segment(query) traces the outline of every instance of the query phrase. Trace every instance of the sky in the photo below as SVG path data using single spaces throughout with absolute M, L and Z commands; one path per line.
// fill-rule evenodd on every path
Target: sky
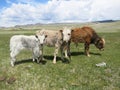
M 106 20 L 120 20 L 120 0 L 0 0 L 0 27 L 9 27 L 17 25 L 33 24 L 38 23 L 42 23 L 46 24 L 51 23 L 69 23 L 80 22 L 80 23 L 84 22 L 88 22 Z

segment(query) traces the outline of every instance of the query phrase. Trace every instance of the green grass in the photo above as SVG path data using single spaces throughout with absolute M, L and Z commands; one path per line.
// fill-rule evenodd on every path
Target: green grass
M 6 79 L 2 81 L 1 79 L 0 84 L 0 89 L 3 90 L 120 90 L 120 32 L 107 32 L 107 33 L 99 31 L 99 35 L 104 37 L 106 41 L 105 51 L 100 51 L 93 45 L 91 45 L 90 49 L 90 53 L 91 57 L 88 57 L 83 54 L 84 48 L 83 49 L 83 44 L 79 44 L 79 47 L 76 48 L 74 44 L 72 42 L 71 47 L 72 58 L 71 63 L 67 64 L 62 62 L 58 56 L 57 60 L 58 60 L 56 64 L 52 63 L 54 48 L 46 47 L 44 49 L 44 54 L 46 58 L 46 63 L 44 64 L 38 64 L 34 62 L 33 64 L 32 59 L 32 53 L 28 51 L 23 51 L 17 56 L 17 60 L 18 64 L 14 67 L 11 67 L 10 63 L 9 50 L 9 40 L 12 35 L 17 34 L 27 34 L 27 35 L 36 33 L 34 32 L 36 31 L 18 31 L 12 30 L 14 31 L 0 31 L 0 77 L 6 77 Z M 107 66 L 105 67 L 96 67 L 95 64 L 103 62 L 103 61 L 106 62 Z M 11 84 L 8 83 L 9 78 L 10 78 L 13 77 L 17 80 Z

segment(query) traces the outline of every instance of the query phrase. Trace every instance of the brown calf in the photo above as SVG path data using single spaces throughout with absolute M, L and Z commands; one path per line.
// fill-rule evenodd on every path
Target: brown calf
M 75 43 L 77 46 L 79 42 L 80 43 L 84 43 L 85 53 L 87 56 L 91 56 L 89 54 L 89 48 L 90 44 L 94 44 L 99 50 L 104 50 L 105 40 L 97 35 L 97 33 L 90 27 L 84 27 L 80 28 L 76 28 L 72 29 L 73 31 L 71 34 L 71 41 Z

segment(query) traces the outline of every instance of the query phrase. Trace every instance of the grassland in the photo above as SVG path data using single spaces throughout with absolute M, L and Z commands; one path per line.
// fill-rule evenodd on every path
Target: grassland
M 91 57 L 88 57 L 84 55 L 83 50 L 84 52 L 83 44 L 79 44 L 79 47 L 76 48 L 74 44 L 72 42 L 71 47 L 72 61 L 68 64 L 62 62 L 59 56 L 57 58 L 58 61 L 55 65 L 52 63 L 54 48 L 46 47 L 45 45 L 44 49 L 44 53 L 45 61 L 46 62 L 38 64 L 34 62 L 33 64 L 32 59 L 31 52 L 27 51 L 22 51 L 17 57 L 17 63 L 15 67 L 11 67 L 10 65 L 9 48 L 9 40 L 11 36 L 17 34 L 21 34 L 30 35 L 35 33 L 35 30 L 37 30 L 44 27 L 41 27 L 34 27 L 28 30 L 24 28 L 21 29 L 23 30 L 10 29 L 12 30 L 0 30 L 0 90 L 120 90 L 120 22 L 114 22 L 112 23 L 83 24 L 80 24 L 80 26 L 84 25 L 88 25 L 93 27 L 99 35 L 105 38 L 106 42 L 105 50 L 100 52 L 94 45 L 91 45 L 90 50 Z M 70 25 L 62 25 L 56 24 L 58 25 L 49 25 L 43 26 L 47 28 L 48 28 L 56 30 L 57 28 L 60 29 L 60 27 L 68 26 Z M 96 67 L 95 64 L 100 63 L 102 62 L 106 62 L 107 66 L 105 67 Z M 72 26 L 74 26 L 74 27 L 78 26 L 78 24 Z

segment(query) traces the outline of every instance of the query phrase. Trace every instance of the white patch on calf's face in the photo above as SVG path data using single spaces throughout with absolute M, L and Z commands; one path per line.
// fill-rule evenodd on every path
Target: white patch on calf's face
M 69 42 L 68 41 L 70 40 L 71 36 L 71 29 L 67 28 L 64 28 L 63 33 L 62 31 L 63 35 L 63 41 Z
M 46 36 L 44 35 L 39 35 L 38 37 L 40 44 L 44 44 L 44 43 Z

